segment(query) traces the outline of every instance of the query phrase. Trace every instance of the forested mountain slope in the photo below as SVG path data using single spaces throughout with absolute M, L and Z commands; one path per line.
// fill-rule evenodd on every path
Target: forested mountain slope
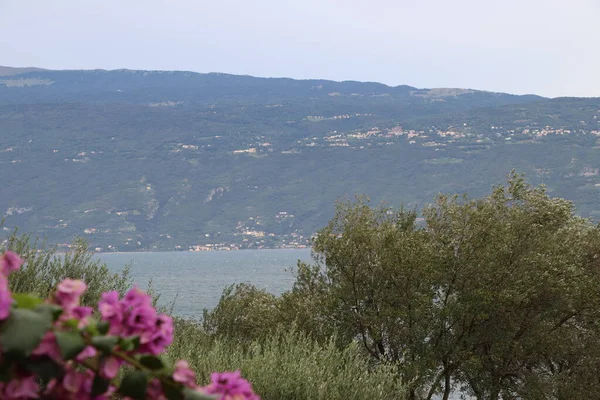
M 548 99 L 537 96 L 520 96 L 461 89 L 419 89 L 408 86 L 391 87 L 375 83 L 256 78 L 247 76 L 150 71 L 58 71 L 0 68 L 0 210 L 7 229 L 15 226 L 47 237 L 51 242 L 68 242 L 75 236 L 86 236 L 92 245 L 103 250 L 186 249 L 196 245 L 228 248 L 290 246 L 301 245 L 332 216 L 336 198 L 363 193 L 375 200 L 421 208 L 439 192 L 482 194 L 489 191 L 491 185 L 502 181 L 512 168 L 525 173 L 533 183 L 545 183 L 552 194 L 574 200 L 580 214 L 594 218 L 600 216 L 600 99 L 561 98 Z

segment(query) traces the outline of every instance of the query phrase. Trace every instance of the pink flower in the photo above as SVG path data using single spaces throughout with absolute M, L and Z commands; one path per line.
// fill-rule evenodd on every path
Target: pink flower
M 44 398 L 55 399 L 88 400 L 108 400 L 116 390 L 114 386 L 110 385 L 106 393 L 93 397 L 90 396 L 92 388 L 94 374 L 91 370 L 81 371 L 76 371 L 72 365 L 66 364 L 66 372 L 62 380 L 53 379 L 48 384 L 44 393 Z
M 132 288 L 121 301 L 116 291 L 104 293 L 98 307 L 103 320 L 110 323 L 109 333 L 113 335 L 130 336 L 137 336 L 140 340 L 140 346 L 137 352 L 158 355 L 173 341 L 173 328 L 172 319 L 165 315 L 157 315 L 156 311 L 152 305 L 151 297 L 137 288 Z
M 0 275 L 0 320 L 4 320 L 9 316 L 13 300 L 11 296 L 11 292 L 9 290 L 8 285 L 8 281 L 4 275 Z
M 159 380 L 157 379 L 153 379 L 148 382 L 148 384 L 146 394 L 148 399 L 159 400 L 166 400 L 166 398 L 163 394 L 162 386 Z
M 84 281 L 78 280 L 66 279 L 58 284 L 56 293 L 55 294 L 55 298 L 59 305 L 60 305 L 64 308 L 71 309 L 79 304 L 79 298 L 84 291 L 86 290 L 87 286 Z
M 32 355 L 46 355 L 55 360 L 55 361 L 59 361 L 61 359 L 60 354 L 60 350 L 58 346 L 53 332 L 49 331 L 45 333 L 41 342 L 36 349 L 33 350 Z
M 15 253 L 11 251 L 6 251 L 0 258 L 0 320 L 6 319 L 10 314 L 11 307 L 13 300 L 8 285 L 7 276 L 12 272 L 19 269 L 23 262 L 23 260 Z
M 94 374 L 91 370 L 79 371 L 75 370 L 71 365 L 67 370 L 62 382 L 62 387 L 72 394 L 69 398 L 78 399 L 88 399 L 90 398 L 89 394 L 91 390 Z
M 115 357 L 111 356 L 106 358 L 102 362 L 100 367 L 100 371 L 101 375 L 105 378 L 111 379 L 117 376 L 120 367 L 123 362 Z
M 120 333 L 120 329 L 123 318 L 123 314 L 122 307 L 119 300 L 119 296 L 118 292 L 114 291 L 102 293 L 101 299 L 98 305 L 98 308 L 101 314 L 102 318 L 110 323 L 110 327 L 109 334 L 116 334 Z
M 90 316 L 92 315 L 93 311 L 92 307 L 78 306 L 72 310 L 73 316 L 73 317 L 81 320 L 86 319 Z
M 240 371 L 218 373 L 216 372 L 211 374 L 211 383 L 201 389 L 207 394 L 219 394 L 223 396 L 219 400 L 261 400 L 253 391 L 250 383 L 242 377 Z
M 141 333 L 149 329 L 152 329 L 156 323 L 156 311 L 150 306 L 141 305 L 131 309 L 124 324 L 128 327 L 128 334 L 132 334 Z
M 69 369 L 66 373 L 63 379 L 62 386 L 69 392 L 73 393 L 77 393 L 80 389 L 84 382 L 85 376 L 81 373 L 73 369 Z
M 91 346 L 86 346 L 83 351 L 76 356 L 76 360 L 79 361 L 83 361 L 89 358 L 96 356 L 97 352 L 95 348 Z
M 4 396 L 1 397 L 4 399 L 10 400 L 25 399 L 35 399 L 39 398 L 38 392 L 39 388 L 34 376 L 30 376 L 24 378 L 11 380 L 6 386 L 4 390 Z
M 140 307 L 138 306 L 147 307 L 152 307 L 152 300 L 150 296 L 141 290 L 135 287 L 128 291 L 128 292 L 122 300 L 122 304 L 126 307 Z
M 159 315 L 156 319 L 155 325 L 149 330 L 143 333 L 140 342 L 142 346 L 139 351 L 148 352 L 154 355 L 160 354 L 166 347 L 172 343 L 173 339 L 173 332 L 174 332 L 172 320 L 168 315 Z
M 173 374 L 173 380 L 182 384 L 187 387 L 194 388 L 196 387 L 196 379 L 194 371 L 189 368 L 189 364 L 185 360 L 180 360 L 175 363 L 175 370 Z
M 64 315 L 69 315 L 70 318 L 74 318 L 79 320 L 78 328 L 82 328 L 87 326 L 89 318 L 92 314 L 94 310 L 90 307 L 78 306 L 70 310 L 66 310 L 68 312 Z
M 22 264 L 23 264 L 24 260 L 20 258 L 17 254 L 11 251 L 6 251 L 0 258 L 0 272 L 6 276 L 12 272 L 19 269 Z

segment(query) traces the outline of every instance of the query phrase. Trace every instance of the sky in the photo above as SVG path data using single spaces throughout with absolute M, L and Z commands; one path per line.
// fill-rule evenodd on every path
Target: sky
M 268 77 L 315 78 L 382 82 L 389 85 L 405 84 L 422 88 L 443 87 L 469 88 L 520 94 L 531 93 L 552 97 L 565 96 L 600 97 L 600 0 L 251 0 L 0 0 L 0 66 L 31 66 L 54 69 L 110 69 L 181 70 L 201 72 L 220 72 Z

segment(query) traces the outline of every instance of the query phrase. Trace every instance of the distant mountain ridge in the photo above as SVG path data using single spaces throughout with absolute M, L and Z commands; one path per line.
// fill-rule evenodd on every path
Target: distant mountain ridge
M 323 94 L 345 94 L 398 95 L 442 98 L 459 96 L 468 94 L 485 95 L 498 98 L 505 97 L 515 99 L 520 98 L 528 101 L 544 99 L 543 97 L 532 95 L 515 95 L 469 89 L 449 88 L 420 89 L 407 85 L 391 86 L 374 82 L 320 80 L 316 79 L 264 78 L 245 75 L 235 75 L 223 73 L 198 73 L 186 71 L 144 71 L 123 69 L 115 70 L 48 70 L 33 68 L 0 67 L 0 76 L 11 76 L 2 80 L 35 78 L 54 82 L 61 90 L 77 87 L 81 90 L 99 93 L 117 91 L 146 89 L 150 88 L 179 89 L 218 88 L 222 90 L 227 89 L 226 94 L 248 94 L 248 90 L 260 88 L 259 92 L 282 95 L 285 93 L 294 95 L 307 94 L 314 94 L 317 89 Z M 71 94 L 76 101 L 75 92 Z M 139 99 L 129 101 L 139 101 Z
M 29 67 L 14 67 L 0 66 L 0 76 L 10 76 L 22 74 L 31 72 L 35 72 L 48 71 L 46 70 L 41 68 Z
M 439 192 L 468 192 L 475 195 L 486 193 L 492 184 L 501 182 L 513 167 L 527 174 L 534 183 L 546 183 L 551 193 L 574 200 L 582 216 L 600 217 L 600 99 L 559 98 L 555 99 L 462 89 L 426 89 L 349 81 L 305 80 L 170 71 L 92 70 L 57 71 L 0 67 L 0 213 L 7 229 L 15 226 L 47 237 L 51 242 L 67 242 L 77 235 L 87 237 L 93 246 L 104 250 L 247 248 L 306 245 L 310 236 L 332 216 L 334 200 L 363 192 L 375 200 L 421 207 Z

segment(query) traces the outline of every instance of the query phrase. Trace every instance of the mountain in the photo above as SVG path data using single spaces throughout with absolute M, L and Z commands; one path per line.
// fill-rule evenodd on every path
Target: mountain
M 20 68 L 16 67 L 10 67 L 0 66 L 0 76 L 9 76 L 22 74 L 30 72 L 38 72 L 45 71 L 44 69 L 31 67 Z
M 168 71 L 57 71 L 0 67 L 0 213 L 5 219 L 4 229 L 15 227 L 47 237 L 50 242 L 68 243 L 76 236 L 85 236 L 93 246 L 103 250 L 184 249 L 196 246 L 247 248 L 303 245 L 332 216 L 336 199 L 365 193 L 374 200 L 422 208 L 439 192 L 478 195 L 488 192 L 491 185 L 501 183 L 512 168 L 525 173 L 534 184 L 545 183 L 552 194 L 573 200 L 581 216 L 600 217 L 600 98 L 547 98 L 531 95 L 523 96 L 464 89 L 420 89 L 408 86 L 392 87 L 377 83 L 302 80 Z

